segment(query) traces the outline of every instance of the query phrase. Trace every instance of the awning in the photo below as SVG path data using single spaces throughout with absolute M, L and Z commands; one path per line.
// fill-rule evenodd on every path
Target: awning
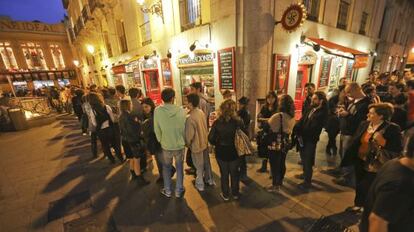
M 350 53 L 354 55 L 355 56 L 368 56 L 369 54 L 365 52 L 360 51 L 355 49 L 343 46 L 339 44 L 328 41 L 322 39 L 312 38 L 307 37 L 307 39 L 308 39 L 328 49 L 337 50 L 347 53 Z

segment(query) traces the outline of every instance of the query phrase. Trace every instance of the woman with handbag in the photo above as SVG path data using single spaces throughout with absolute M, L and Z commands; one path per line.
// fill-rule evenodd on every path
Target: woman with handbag
M 279 108 L 278 106 L 279 113 L 274 114 L 268 121 L 271 131 L 272 144 L 268 147 L 269 153 L 269 161 L 271 169 L 272 175 L 272 185 L 267 188 L 268 192 L 274 192 L 279 190 L 282 185 L 286 170 L 286 166 L 285 162 L 287 153 L 291 148 L 290 136 L 292 132 L 293 128 L 295 124 L 295 108 L 293 99 L 288 95 L 284 95 L 279 98 Z
M 220 195 L 224 201 L 230 201 L 230 195 L 229 176 L 231 180 L 231 192 L 233 199 L 237 200 L 240 196 L 239 189 L 240 173 L 239 171 L 240 161 L 235 144 L 236 130 L 242 127 L 242 123 L 236 112 L 236 104 L 233 100 L 229 99 L 223 102 L 220 106 L 218 119 L 213 124 L 208 136 L 208 140 L 215 148 L 216 159 L 220 170 L 221 182 L 221 189 L 222 191 Z
M 393 106 L 388 103 L 378 103 L 369 105 L 369 111 L 367 117 L 367 121 L 362 122 L 353 138 L 350 146 L 347 150 L 341 164 L 341 166 L 353 165 L 355 170 L 355 184 L 356 194 L 353 207 L 348 207 L 347 211 L 361 212 L 366 199 L 366 195 L 374 179 L 379 168 L 381 168 L 384 163 L 391 159 L 398 157 L 402 150 L 402 141 L 401 132 L 399 126 L 389 121 L 391 119 L 393 112 Z
M 261 168 L 258 169 L 257 172 L 262 173 L 267 172 L 268 154 L 267 145 L 268 147 L 269 139 L 268 135 L 270 131 L 268 123 L 268 119 L 277 112 L 278 104 L 278 99 L 276 94 L 274 91 L 270 91 L 266 96 L 266 100 L 265 105 L 261 108 L 260 112 L 257 116 L 257 119 L 260 131 L 258 132 L 256 141 L 258 146 L 258 156 L 263 159 Z

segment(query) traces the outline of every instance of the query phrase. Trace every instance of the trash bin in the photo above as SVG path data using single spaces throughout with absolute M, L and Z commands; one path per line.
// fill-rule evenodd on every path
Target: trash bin
M 16 131 L 24 130 L 28 129 L 28 125 L 26 120 L 25 115 L 23 110 L 19 108 L 11 108 L 13 109 L 8 109 L 9 116 L 11 120 L 13 126 Z

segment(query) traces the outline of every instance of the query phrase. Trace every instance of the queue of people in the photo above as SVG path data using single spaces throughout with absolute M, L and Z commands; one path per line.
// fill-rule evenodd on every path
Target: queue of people
M 372 192 L 385 191 L 380 189 L 389 170 L 398 169 L 402 176 L 395 175 L 391 182 L 406 183 L 414 179 L 412 166 L 414 115 L 412 106 L 414 97 L 414 79 L 383 78 L 387 74 L 377 75 L 372 74 L 367 82 L 361 85 L 341 77 L 338 88 L 328 95 L 321 91 L 317 91 L 313 83 L 306 84 L 306 96 L 303 102 L 301 119 L 295 120 L 296 109 L 292 97 L 288 95 L 278 95 L 272 91 L 267 94 L 264 105 L 257 116 L 259 130 L 256 138 L 258 155 L 262 161 L 259 173 L 267 172 L 269 164 L 271 183 L 265 190 L 274 194 L 283 187 L 286 170 L 286 158 L 289 151 L 295 147 L 299 154 L 302 173 L 294 177 L 303 180 L 297 187 L 305 191 L 312 188 L 313 171 L 315 164 L 316 148 L 323 130 L 327 132 L 329 140 L 325 149 L 328 159 L 335 158 L 338 154 L 341 161 L 337 167 L 323 172 L 335 176 L 334 184 L 352 186 L 356 189 L 354 204 L 345 210 L 365 216 L 361 225 L 365 232 L 372 220 L 391 224 L 407 219 L 405 215 L 391 216 L 392 209 L 384 202 L 381 209 L 375 205 L 384 200 Z M 148 157 L 154 156 L 160 175 L 157 183 L 164 183 L 160 193 L 168 198 L 181 198 L 185 195 L 184 180 L 184 173 L 195 175 L 194 187 L 202 193 L 207 187 L 215 185 L 211 166 L 209 145 L 214 146 L 215 157 L 220 171 L 221 198 L 225 201 L 240 199 L 240 182 L 247 179 L 247 169 L 246 154 L 240 155 L 236 142 L 239 131 L 250 136 L 251 115 L 248 109 L 249 99 L 245 97 L 238 98 L 238 105 L 230 98 L 224 99 L 215 115 L 216 119 L 209 129 L 209 116 L 211 112 L 207 99 L 203 97 L 201 83 L 192 83 L 190 93 L 186 96 L 188 104 L 185 109 L 175 104 L 175 90 L 168 88 L 164 89 L 161 94 L 163 104 L 157 107 L 150 98 L 143 98 L 139 89 L 131 88 L 128 92 L 122 85 L 99 92 L 93 85 L 85 95 L 81 90 L 75 92 L 76 96 L 72 99 L 74 110 L 84 129 L 89 131 L 93 156 L 97 155 L 96 139 L 100 140 L 105 157 L 115 164 L 115 156 L 122 163 L 129 159 L 131 176 L 141 187 L 150 183 L 143 177 L 146 170 Z M 413 188 L 406 187 L 399 190 L 393 190 L 395 194 L 413 194 Z M 413 200 L 405 200 L 411 208 L 404 207 L 405 212 L 413 209 Z M 404 141 L 408 141 L 405 158 L 400 158 L 403 153 Z M 176 185 L 173 189 L 171 178 L 176 174 Z M 189 169 L 184 170 L 184 160 Z

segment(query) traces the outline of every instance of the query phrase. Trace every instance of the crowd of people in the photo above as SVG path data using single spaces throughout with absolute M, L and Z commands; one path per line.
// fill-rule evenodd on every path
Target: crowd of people
M 336 177 L 332 180 L 335 184 L 355 187 L 354 205 L 347 208 L 348 212 L 361 215 L 360 231 L 379 231 L 372 228 L 387 228 L 391 231 L 412 231 L 414 223 L 414 135 L 414 79 L 409 71 L 402 74 L 372 72 L 366 82 L 360 85 L 345 78 L 340 78 L 338 87 L 327 94 L 323 91 L 317 91 L 314 83 L 307 83 L 305 87 L 306 96 L 303 101 L 302 114 L 299 120 L 294 120 L 297 113 L 294 101 L 290 95 L 278 95 L 272 90 L 266 95 L 265 102 L 256 118 L 258 127 L 257 133 L 251 131 L 252 118 L 249 109 L 249 99 L 244 96 L 235 101 L 230 91 L 223 93 L 223 100 L 216 112 L 202 92 L 202 84 L 198 82 L 191 84 L 190 91 L 186 96 L 187 105 L 182 107 L 175 104 L 175 90 L 166 87 L 161 94 L 163 104 L 156 106 L 151 98 L 145 98 L 139 88 L 127 89 L 120 84 L 114 88 L 100 88 L 92 84 L 86 90 L 76 86 L 62 91 L 80 123 L 83 135 L 91 137 L 91 150 L 93 157 L 98 157 L 98 139 L 105 157 L 112 163 L 128 162 L 132 180 L 140 186 L 148 185 L 149 181 L 144 177 L 149 160 L 155 160 L 159 175 L 157 183 L 163 184 L 160 193 L 168 198 L 174 196 L 181 199 L 185 193 L 183 182 L 185 173 L 194 175 L 194 186 L 199 192 L 206 191 L 207 187 L 216 185 L 213 177 L 210 156 L 213 147 L 220 173 L 221 197 L 224 201 L 240 199 L 240 181 L 248 179 L 246 153 L 240 154 L 237 143 L 239 133 L 249 135 L 256 134 L 257 154 L 262 161 L 258 173 L 270 173 L 271 183 L 265 189 L 271 193 L 277 193 L 283 187 L 286 170 L 286 158 L 289 151 L 295 149 L 299 154 L 299 163 L 302 167 L 302 173 L 294 176 L 302 181 L 297 187 L 305 191 L 311 188 L 317 145 L 324 129 L 327 133 L 326 158 L 335 160 L 339 155 L 340 163 L 336 168 L 321 171 Z M 176 174 L 176 183 L 173 189 L 172 178 Z M 215 116 L 211 123 L 211 115 Z M 185 170 L 184 163 L 189 167 Z

